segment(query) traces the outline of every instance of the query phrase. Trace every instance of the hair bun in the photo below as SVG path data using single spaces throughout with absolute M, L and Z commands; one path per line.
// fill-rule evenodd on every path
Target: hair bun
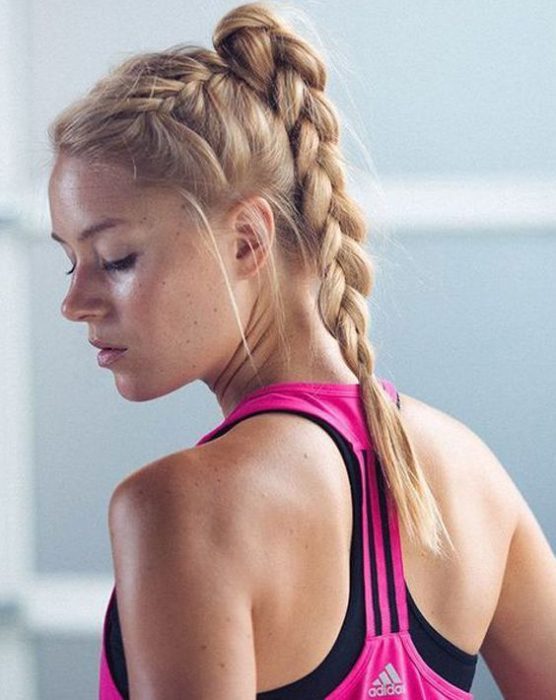
M 254 89 L 267 93 L 276 68 L 272 43 L 272 35 L 280 26 L 279 22 L 270 9 L 261 3 L 249 3 L 237 7 L 230 11 L 220 20 L 214 31 L 212 40 L 215 50 L 229 65 L 231 70 L 239 77 L 245 81 Z
M 301 38 L 265 3 L 256 2 L 245 4 L 234 8 L 221 19 L 215 29 L 212 39 L 215 50 L 228 64 L 231 70 L 260 94 L 270 97 L 277 69 L 281 67 L 288 66 L 297 72 L 308 86 L 321 90 L 325 88 L 326 74 L 324 64 L 313 48 Z

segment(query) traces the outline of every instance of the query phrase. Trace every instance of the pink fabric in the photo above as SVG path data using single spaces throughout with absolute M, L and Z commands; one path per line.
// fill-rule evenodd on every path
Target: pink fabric
M 325 420 L 341 433 L 350 444 L 358 458 L 361 471 L 362 495 L 362 529 L 364 557 L 363 569 L 365 581 L 366 639 L 358 660 L 338 687 L 327 696 L 327 700 L 367 700 L 372 697 L 400 697 L 411 700 L 472 699 L 473 695 L 451 684 L 429 667 L 420 656 L 409 635 L 403 564 L 397 515 L 394 503 L 387 490 L 387 508 L 396 601 L 399 621 L 399 632 L 392 631 L 388 598 L 386 568 L 386 553 L 384 547 L 376 478 L 377 463 L 374 457 L 372 442 L 368 433 L 358 384 L 328 384 L 297 382 L 268 385 L 252 392 L 215 428 L 201 438 L 197 444 L 205 442 L 224 426 L 252 413 L 281 408 L 307 412 Z M 382 633 L 377 636 L 373 610 L 371 579 L 371 566 L 368 529 L 365 525 L 368 517 L 372 517 L 375 558 L 378 575 L 378 600 L 382 621 Z M 103 642 L 101 651 L 99 700 L 123 700 L 112 680 L 107 662 Z M 397 392 L 390 382 L 382 379 L 382 384 L 389 396 L 395 401 Z M 370 496 L 372 515 L 367 512 L 367 489 Z

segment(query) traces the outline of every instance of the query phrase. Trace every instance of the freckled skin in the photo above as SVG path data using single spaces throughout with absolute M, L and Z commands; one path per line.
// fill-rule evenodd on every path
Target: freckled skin
M 87 337 L 128 349 L 110 368 L 120 395 L 131 401 L 145 401 L 162 396 L 199 379 L 209 385 L 226 416 L 246 393 L 267 383 L 294 381 L 352 382 L 358 380 L 344 362 L 336 339 L 331 336 L 315 311 L 318 283 L 313 273 L 285 267 L 276 253 L 278 277 L 282 292 L 291 359 L 290 367 L 285 366 L 268 284 L 263 282 L 275 237 L 273 213 L 266 199 L 256 196 L 236 202 L 225 211 L 206 212 L 213 227 L 218 252 L 207 237 L 208 247 L 201 243 L 208 234 L 195 226 L 179 193 L 164 187 L 139 187 L 125 167 L 106 163 L 92 165 L 80 158 L 58 154 L 49 181 L 49 200 L 53 230 L 64 241 L 62 245 L 75 268 L 60 310 L 68 320 L 87 323 Z M 79 242 L 78 233 L 108 218 L 120 218 L 129 221 Z M 253 355 L 253 361 L 247 356 L 221 265 L 225 268 L 240 320 Z M 120 261 L 133 254 L 137 258 L 129 270 L 104 270 L 105 263 Z M 264 228 L 257 230 L 249 213 L 255 207 Z
M 215 259 L 202 250 L 198 238 L 201 234 L 187 218 L 182 202 L 175 193 L 161 189 L 138 189 L 124 170 L 114 166 L 91 167 L 79 159 L 59 156 L 51 174 L 49 193 L 53 230 L 67 243 L 63 246 L 75 267 L 67 294 L 62 302 L 62 313 L 70 320 L 87 322 L 89 336 L 129 349 L 111 368 L 119 393 L 129 400 L 144 401 L 166 394 L 199 378 L 210 384 L 241 340 L 220 269 Z M 107 217 L 119 217 L 131 220 L 130 226 L 119 226 L 82 242 L 77 241 L 78 232 Z M 109 272 L 102 269 L 102 263 L 122 259 L 134 252 L 138 256 L 133 269 Z M 239 282 L 234 290 L 242 302 L 249 290 Z

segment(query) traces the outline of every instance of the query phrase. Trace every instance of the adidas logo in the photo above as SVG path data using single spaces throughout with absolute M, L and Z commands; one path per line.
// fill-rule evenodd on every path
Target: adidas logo
M 405 693 L 405 687 L 400 677 L 391 663 L 388 663 L 379 674 L 377 679 L 373 682 L 373 686 L 368 691 L 369 697 L 378 697 L 399 696 Z

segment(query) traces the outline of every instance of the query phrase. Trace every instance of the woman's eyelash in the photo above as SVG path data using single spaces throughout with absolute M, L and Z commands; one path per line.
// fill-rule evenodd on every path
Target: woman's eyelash
M 105 263 L 103 266 L 104 269 L 108 271 L 116 270 L 117 271 L 125 270 L 131 268 L 135 262 L 136 254 L 131 254 L 125 258 L 111 263 Z
M 130 268 L 134 265 L 136 258 L 136 254 L 132 254 L 124 258 L 117 261 L 106 263 L 103 265 L 103 269 L 107 271 L 121 271 L 126 270 Z M 75 264 L 71 269 L 64 274 L 70 275 L 74 272 L 75 268 Z

